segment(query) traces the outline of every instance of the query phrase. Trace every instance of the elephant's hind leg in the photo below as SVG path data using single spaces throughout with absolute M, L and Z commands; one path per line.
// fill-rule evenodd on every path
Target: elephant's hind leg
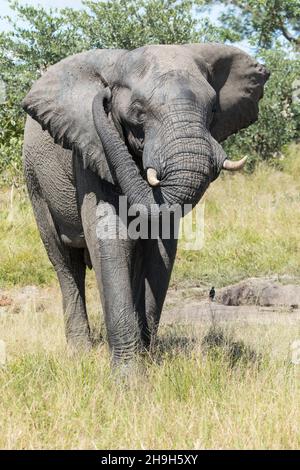
M 27 180 L 30 197 L 38 227 L 49 258 L 55 268 L 59 281 L 62 293 L 63 301 L 64 319 L 66 336 L 68 344 L 75 349 L 89 349 L 91 345 L 89 324 L 86 310 L 85 295 L 85 277 L 86 265 L 84 261 L 84 250 L 68 247 L 62 243 L 58 234 L 46 201 L 42 198 L 36 188 L 32 189 L 31 185 L 32 178 Z
M 84 260 L 84 249 L 69 248 L 64 248 L 64 253 L 63 257 L 65 265 L 63 270 L 57 269 L 57 275 L 59 280 L 63 298 L 63 303 L 64 319 L 66 336 L 68 344 L 76 350 L 81 349 L 87 350 L 91 348 L 90 331 L 86 309 L 85 290 L 85 276 L 86 266 Z

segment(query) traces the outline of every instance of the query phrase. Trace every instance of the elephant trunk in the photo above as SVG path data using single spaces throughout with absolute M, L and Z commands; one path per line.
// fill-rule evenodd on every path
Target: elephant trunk
M 103 107 L 103 94 L 99 93 L 95 98 L 93 104 L 93 116 L 96 129 L 103 146 L 111 171 L 118 182 L 122 191 L 128 198 L 129 206 L 138 204 L 141 209 L 148 216 L 162 204 L 170 207 L 176 204 L 182 206 L 188 204 L 192 207 L 199 201 L 210 183 L 218 174 L 226 157 L 224 151 L 217 159 L 213 154 L 211 137 L 206 128 L 199 123 L 199 115 L 193 109 L 181 119 L 182 114 L 171 110 L 158 131 L 153 130 L 153 138 L 148 136 L 143 158 L 145 168 L 157 171 L 151 175 L 153 183 L 155 174 L 160 181 L 151 186 L 142 177 L 126 146 L 108 120 Z

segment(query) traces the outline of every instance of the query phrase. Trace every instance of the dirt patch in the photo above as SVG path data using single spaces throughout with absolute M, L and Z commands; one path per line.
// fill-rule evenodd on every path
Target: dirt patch
M 273 278 L 251 278 L 234 285 L 220 289 L 216 289 L 216 295 L 213 303 L 209 299 L 209 288 L 169 289 L 162 318 L 162 323 L 179 323 L 190 324 L 218 322 L 252 324 L 296 324 L 300 322 L 300 287 L 298 279 L 285 277 L 280 280 Z
M 177 323 L 186 324 L 209 323 L 213 322 L 265 324 L 273 323 L 284 324 L 294 324 L 300 321 L 300 285 L 288 283 L 284 284 L 271 279 L 257 279 L 253 278 L 222 289 L 216 289 L 216 296 L 214 301 L 210 302 L 208 298 L 209 288 L 169 289 L 162 317 L 162 323 L 167 324 Z M 0 316 L 12 314 L 25 313 L 33 309 L 38 312 L 54 310 L 61 314 L 62 309 L 61 295 L 58 287 L 54 286 L 47 288 L 43 288 L 35 286 L 29 286 L 22 288 L 17 288 L 6 290 L 0 290 Z M 88 289 L 88 312 L 99 312 L 101 308 L 98 298 L 96 286 Z
M 162 315 L 162 323 L 168 324 L 172 323 L 191 324 L 227 323 L 259 324 L 264 325 L 277 323 L 283 325 L 300 323 L 300 309 L 284 307 L 264 307 L 252 305 L 236 306 L 231 306 L 220 304 L 215 302 L 187 300 L 183 303 L 171 304 L 167 304 Z
M 29 309 L 33 309 L 37 311 L 42 311 L 50 307 L 52 303 L 60 300 L 60 294 L 57 288 L 42 288 L 35 286 L 27 286 L 22 288 L 15 288 L 7 290 L 0 290 L 0 314 L 8 313 L 11 314 L 16 314 Z

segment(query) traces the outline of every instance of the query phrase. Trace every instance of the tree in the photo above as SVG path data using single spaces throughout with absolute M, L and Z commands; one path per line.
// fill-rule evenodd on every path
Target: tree
M 8 18 L 11 29 L 0 34 L 0 175 L 8 171 L 19 178 L 21 174 L 21 151 L 24 122 L 24 114 L 20 106 L 20 102 L 32 84 L 48 66 L 71 54 L 94 48 L 121 48 L 132 49 L 147 44 L 160 44 L 216 41 L 229 43 L 246 38 L 256 47 L 258 55 L 266 62 L 272 74 L 266 88 L 265 98 L 261 105 L 260 121 L 256 124 L 228 140 L 226 146 L 231 154 L 250 153 L 261 158 L 267 158 L 279 152 L 282 145 L 294 139 L 300 129 L 299 106 L 292 102 L 292 88 L 299 71 L 299 59 L 290 52 L 297 49 L 299 42 L 299 0 L 241 0 L 225 1 L 225 11 L 220 15 L 220 25 L 212 24 L 207 13 L 207 8 L 219 2 L 211 0 L 85 0 L 83 11 L 67 8 L 59 10 L 23 5 L 17 0 L 9 0 L 10 5 L 15 14 L 15 19 Z M 282 47 L 277 45 L 273 52 L 262 49 L 273 47 L 280 38 L 290 45 L 289 53 L 282 52 Z
M 37 79 L 47 67 L 70 54 L 82 51 L 88 46 L 78 30 L 70 21 L 71 10 L 65 9 L 60 12 L 52 9 L 48 11 L 41 7 L 23 6 L 17 1 L 10 1 L 10 6 L 16 15 L 16 19 L 7 18 L 12 30 L 0 33 L 0 79 L 5 92 L 0 105 L 0 174 L 8 168 L 18 180 L 21 176 L 21 157 L 22 137 L 24 126 L 24 114 L 20 106 L 21 101 L 33 81 Z
M 300 105 L 299 100 L 293 99 L 294 88 L 299 87 L 300 67 L 300 5 L 299 0 L 226 0 L 221 2 L 213 0 L 206 0 L 205 5 L 199 6 L 200 10 L 222 3 L 223 7 L 219 17 L 220 29 L 223 39 L 231 42 L 236 41 L 246 40 L 255 48 L 258 59 L 264 62 L 272 74 L 266 86 L 264 98 L 260 105 L 259 121 L 226 141 L 225 146 L 229 154 L 239 156 L 246 153 L 252 156 L 252 164 L 259 159 L 272 159 L 281 154 L 282 147 L 298 137 L 300 129 Z
M 197 22 L 192 13 L 193 1 L 189 0 L 119 0 L 97 1 L 87 0 L 82 3 L 88 8 L 83 12 L 77 12 L 77 25 L 84 33 L 91 47 L 102 48 L 118 48 L 133 49 L 146 44 L 159 44 L 193 42 L 199 39 L 196 29 Z
M 219 3 L 227 7 L 221 14 L 219 19 L 223 28 L 223 33 L 235 40 L 239 40 L 246 39 L 258 48 L 271 48 L 278 39 L 283 39 L 285 43 L 295 47 L 300 51 L 300 4 L 299 0 L 226 0 L 221 2 L 214 0 L 208 0 L 204 3 L 211 6 Z

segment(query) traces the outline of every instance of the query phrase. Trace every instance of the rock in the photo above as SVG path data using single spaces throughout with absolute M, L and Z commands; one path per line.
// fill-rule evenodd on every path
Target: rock
M 224 305 L 238 306 L 243 305 L 274 306 L 285 306 L 293 308 L 298 308 L 300 305 L 300 286 L 298 285 L 290 284 L 284 285 L 277 281 L 266 279 L 252 278 L 222 289 L 217 293 L 216 300 Z
M 5 295 L 0 295 L 0 307 L 6 307 L 12 305 L 13 302 L 12 299 Z

